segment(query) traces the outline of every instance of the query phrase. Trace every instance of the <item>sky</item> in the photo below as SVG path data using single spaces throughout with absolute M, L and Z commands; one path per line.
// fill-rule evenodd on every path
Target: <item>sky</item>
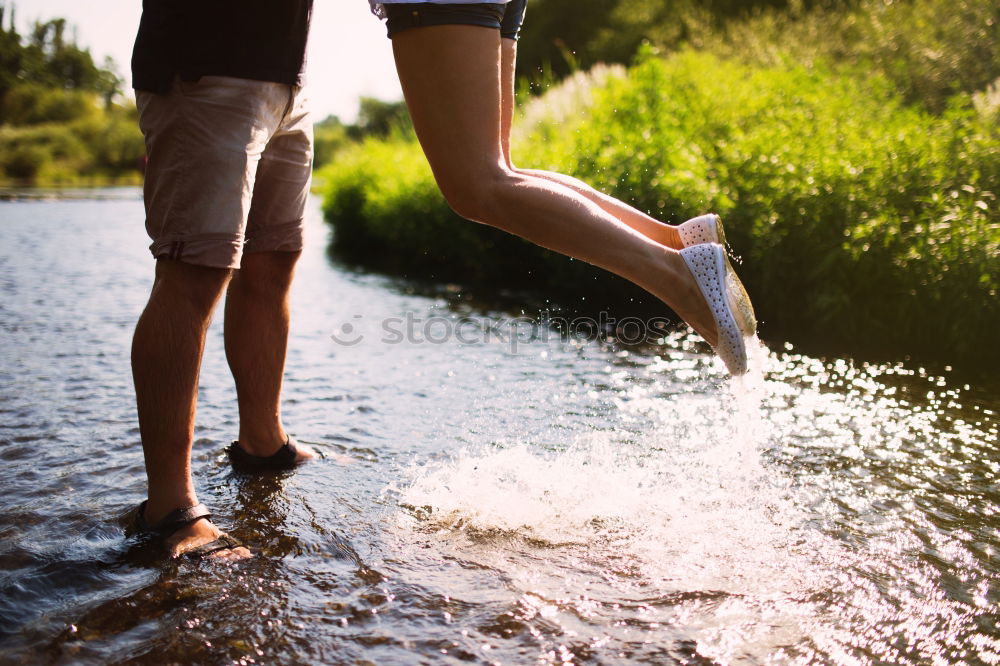
M 356 116 L 359 96 L 367 96 L 387 100 L 398 100 L 402 97 L 393 64 L 390 41 L 386 38 L 384 26 L 371 14 L 367 0 L 317 0 L 314 4 L 314 13 L 308 54 L 309 64 L 307 73 L 314 113 L 317 120 L 333 114 L 350 123 Z M 141 12 L 141 0 L 0 0 L 0 4 L 15 7 L 17 27 L 23 34 L 34 21 L 62 17 L 76 28 L 76 40 L 79 46 L 89 48 L 97 63 L 102 63 L 105 56 L 112 56 L 129 89 L 131 85 L 129 65 L 136 30 Z

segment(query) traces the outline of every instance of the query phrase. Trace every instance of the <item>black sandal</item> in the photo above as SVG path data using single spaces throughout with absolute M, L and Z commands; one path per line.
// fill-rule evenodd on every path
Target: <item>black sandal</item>
M 226 450 L 233 468 L 242 472 L 275 471 L 284 471 L 294 468 L 297 464 L 298 452 L 290 436 L 287 436 L 285 444 L 274 454 L 265 457 L 257 456 L 247 453 L 239 444 L 239 440 L 234 440 Z
M 144 500 L 135 510 L 130 532 L 136 534 L 154 537 L 162 542 L 181 528 L 203 518 L 210 518 L 212 514 L 203 503 L 174 510 L 154 525 L 150 525 L 143 517 L 148 500 Z M 220 533 L 219 537 L 207 543 L 198 546 L 180 554 L 197 559 L 206 557 L 216 552 L 244 546 L 244 544 L 227 533 Z

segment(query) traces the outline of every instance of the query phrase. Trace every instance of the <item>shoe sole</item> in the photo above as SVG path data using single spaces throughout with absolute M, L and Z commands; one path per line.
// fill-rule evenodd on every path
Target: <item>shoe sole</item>
M 730 253 L 724 230 L 723 224 L 720 216 L 716 214 L 711 214 L 714 219 L 716 242 L 724 248 L 726 261 L 726 292 L 730 307 L 734 314 L 737 324 L 745 337 L 756 335 L 757 323 L 751 300 L 743 284 L 732 265 L 729 257 Z
M 718 214 L 713 214 L 717 239 L 717 243 L 721 245 L 726 249 L 728 255 L 728 246 L 721 218 Z
M 757 322 L 751 300 L 742 282 L 736 273 L 728 257 L 728 253 L 724 253 L 725 257 L 726 281 L 726 294 L 729 305 L 738 326 L 745 337 L 749 337 L 755 335 L 757 331 Z

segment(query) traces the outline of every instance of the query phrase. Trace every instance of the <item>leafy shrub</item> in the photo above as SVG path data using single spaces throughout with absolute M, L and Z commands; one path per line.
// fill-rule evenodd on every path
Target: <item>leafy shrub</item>
M 145 152 L 143 141 L 131 112 L 123 110 L 115 110 L 68 124 L 49 124 L 19 127 L 0 127 L 0 177 L 23 182 L 77 182 L 83 179 L 102 177 L 118 178 L 130 173 L 138 175 L 136 170 Z
M 540 71 L 562 78 L 572 72 L 577 65 L 588 68 L 600 62 L 623 63 L 631 61 L 640 45 L 647 41 L 662 49 L 671 51 L 683 47 L 706 33 L 715 33 L 726 26 L 767 10 L 779 15 L 796 15 L 813 8 L 847 8 L 857 4 L 857 0 L 604 0 L 585 2 L 578 0 L 532 0 L 518 49 L 517 75 L 523 78 L 535 78 Z
M 952 95 L 979 91 L 1000 77 L 1000 5 L 992 0 L 864 0 L 852 9 L 820 7 L 813 10 L 769 11 L 744 21 L 727 23 L 724 30 L 699 32 L 690 39 L 694 46 L 746 63 L 773 65 L 788 61 L 807 63 L 818 61 L 834 62 L 891 82 L 908 103 L 920 104 L 936 112 L 944 112 Z
M 527 272 L 541 265 L 537 257 L 530 256 L 534 246 L 502 232 L 472 223 L 457 216 L 443 200 L 420 148 L 413 138 L 396 137 L 386 140 L 369 138 L 344 150 L 333 163 L 319 172 L 318 177 L 324 188 L 324 215 L 336 229 L 336 249 L 344 256 L 362 264 L 404 274 L 442 279 L 494 280 L 498 272 L 510 272 L 501 257 L 525 262 Z M 495 258 L 484 262 L 483 256 Z
M 36 179 L 43 170 L 45 166 L 50 160 L 49 153 L 42 147 L 37 145 L 23 144 L 11 148 L 3 159 L 3 169 L 6 176 L 10 178 L 24 181 Z
M 3 99 L 0 115 L 10 125 L 28 125 L 48 123 L 65 123 L 101 115 L 97 96 L 93 93 L 44 87 L 36 84 L 25 84 L 13 88 Z
M 90 157 L 84 144 L 72 131 L 68 126 L 44 125 L 24 128 L 5 128 L 0 131 L 0 164 L 6 177 L 15 179 L 28 180 L 42 179 L 50 175 L 76 170 L 86 169 L 89 165 Z
M 688 51 L 665 60 L 647 55 L 624 76 L 605 75 L 584 94 L 577 90 L 560 118 L 527 107 L 512 143 L 516 163 L 570 173 L 662 219 L 677 222 L 710 209 L 725 217 L 729 241 L 745 259 L 741 272 L 759 311 L 764 335 L 811 341 L 828 348 L 896 356 L 908 354 L 997 366 L 1000 352 L 992 341 L 1000 327 L 1000 217 L 994 189 L 1000 178 L 1000 139 L 996 126 L 983 123 L 966 97 L 939 116 L 906 105 L 890 83 L 866 76 L 851 76 L 820 66 L 749 67 Z M 370 140 L 328 168 L 326 211 L 336 229 L 335 243 L 352 257 L 416 273 L 505 280 L 530 271 L 536 287 L 565 294 L 582 284 L 629 298 L 636 293 L 618 280 L 523 243 L 516 244 L 454 216 L 441 198 L 415 143 L 397 138 L 389 142 Z M 568 94 L 559 87 L 537 103 Z
M 135 108 L 131 102 L 117 103 L 121 82 L 113 62 L 108 58 L 102 68 L 95 65 L 89 51 L 66 39 L 68 25 L 64 19 L 54 19 L 43 23 L 36 22 L 26 40 L 11 27 L 0 20 L 0 178 L 29 183 L 79 182 L 110 177 L 137 179 L 144 146 L 137 126 Z M 0 2 L 0 19 L 6 10 Z
M 145 146 L 134 113 L 118 108 L 98 117 L 74 123 L 70 128 L 85 144 L 92 163 L 91 175 L 99 173 L 103 175 L 112 176 L 136 169 L 145 154 Z
M 314 125 L 314 166 L 318 168 L 330 162 L 336 153 L 346 146 L 349 141 L 345 125 L 335 116 L 331 116 Z

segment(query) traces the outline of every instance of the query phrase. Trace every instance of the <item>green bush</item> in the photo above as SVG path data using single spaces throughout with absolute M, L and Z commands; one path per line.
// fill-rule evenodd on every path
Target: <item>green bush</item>
M 70 127 L 86 146 L 92 163 L 89 175 L 115 176 L 136 169 L 145 153 L 145 145 L 137 124 L 135 114 L 128 109 L 114 108 L 107 113 L 98 117 L 77 122 Z
M 138 169 L 145 150 L 137 125 L 134 104 L 119 99 L 121 81 L 111 60 L 107 59 L 102 68 L 95 65 L 89 51 L 66 39 L 68 25 L 64 19 L 55 19 L 42 23 L 36 22 L 26 39 L 0 20 L 0 175 L 0 179 L 26 184 L 83 183 L 106 182 L 109 178 L 134 182 L 140 178 Z M 6 10 L 0 5 L 0 19 Z
M 603 0 L 584 2 L 577 0 L 532 0 L 518 48 L 517 74 L 519 78 L 535 79 L 540 72 L 561 78 L 575 70 L 577 65 L 588 68 L 599 63 L 625 63 L 631 61 L 641 43 L 649 42 L 665 50 L 672 51 L 747 18 L 768 11 L 780 16 L 801 14 L 808 9 L 845 9 L 858 4 L 859 0 Z
M 483 257 L 522 256 L 534 247 L 512 236 L 467 221 L 454 214 L 441 197 L 419 145 L 411 138 L 396 136 L 386 140 L 369 138 L 344 150 L 333 163 L 317 174 L 323 184 L 325 217 L 336 229 L 336 248 L 344 256 L 365 265 L 404 274 L 442 279 L 465 279 L 482 280 L 494 278 L 498 271 L 507 271 L 503 261 L 483 261 Z
M 3 169 L 6 176 L 13 179 L 26 181 L 36 179 L 50 161 L 50 155 L 44 148 L 38 145 L 22 144 L 10 148 L 3 160 Z
M 1000 4 L 992 0 L 863 0 L 851 9 L 818 7 L 812 11 L 797 10 L 764 12 L 747 20 L 727 23 L 723 30 L 695 32 L 690 41 L 693 46 L 742 62 L 772 66 L 789 61 L 808 64 L 817 61 L 834 62 L 891 82 L 908 103 L 919 104 L 935 112 L 945 111 L 952 95 L 981 91 L 1000 77 Z
M 0 128 L 0 166 L 5 177 L 17 180 L 33 180 L 46 179 L 50 176 L 87 169 L 90 164 L 90 157 L 85 145 L 68 126 L 58 125 L 42 125 L 24 128 Z
M 550 108 L 544 113 L 529 105 L 516 129 L 513 152 L 518 165 L 568 172 L 662 219 L 676 222 L 711 209 L 725 216 L 729 240 L 744 260 L 741 272 L 757 306 L 764 336 L 820 343 L 824 348 L 893 356 L 912 355 L 997 367 L 1000 353 L 993 341 L 1000 326 L 1000 221 L 994 189 L 1000 180 L 1000 138 L 996 127 L 982 122 L 967 98 L 956 98 L 941 116 L 907 106 L 891 84 L 868 76 L 851 76 L 818 66 L 749 67 L 688 51 L 665 60 L 647 55 L 625 75 L 610 74 L 557 88 L 536 103 Z M 587 275 L 586 287 L 634 296 L 621 280 L 586 272 L 582 265 L 518 242 L 496 252 L 497 244 L 515 242 L 460 219 L 447 209 L 414 142 L 398 139 L 366 142 L 328 168 L 326 209 L 339 247 L 357 260 L 390 263 L 412 273 L 502 279 L 532 271 L 532 283 L 548 293 L 567 293 Z
M 100 115 L 99 101 L 94 93 L 43 87 L 35 84 L 24 84 L 10 90 L 3 99 L 0 115 L 9 125 L 29 125 L 51 123 L 65 123 Z
M 99 178 L 138 178 L 137 168 L 146 151 L 132 111 L 115 107 L 110 111 L 67 124 L 48 124 L 19 127 L 0 127 L 0 178 L 21 182 L 46 183 L 64 183 Z
M 693 47 L 748 64 L 774 65 L 789 62 L 805 64 L 820 60 L 847 65 L 893 82 L 908 103 L 919 103 L 936 112 L 944 111 L 952 94 L 978 92 L 1000 77 L 1000 3 L 992 0 L 612 0 L 582 4 L 576 0 L 538 0 L 531 6 L 519 50 L 518 75 L 533 79 L 541 71 L 563 77 L 577 63 L 587 67 L 600 62 L 629 62 L 642 42 L 648 42 L 667 53 Z
M 329 163 L 338 152 L 348 144 L 349 140 L 346 127 L 333 115 L 314 125 L 314 166 L 318 168 Z

